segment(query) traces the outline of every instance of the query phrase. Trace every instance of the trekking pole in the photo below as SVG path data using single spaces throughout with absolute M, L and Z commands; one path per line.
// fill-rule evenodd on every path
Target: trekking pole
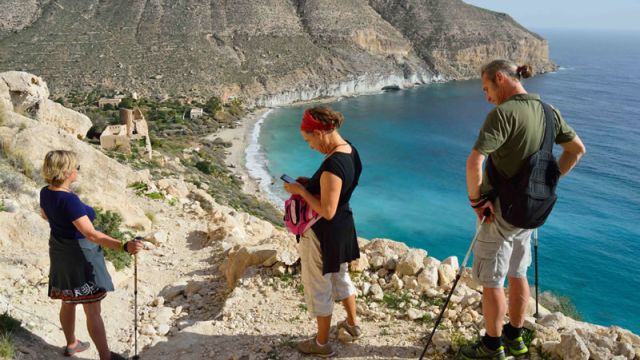
M 538 229 L 534 229 L 534 255 L 535 283 L 535 303 L 536 301 L 535 312 L 534 316 L 537 320 L 540 317 L 538 304 L 539 304 L 538 296 L 539 292 L 538 275 Z
M 431 343 L 436 330 L 442 319 L 444 312 L 447 308 L 447 306 L 460 278 L 469 258 L 478 235 L 480 231 L 481 227 L 484 223 L 486 219 L 490 214 L 488 207 L 484 212 L 480 224 L 477 228 L 474 236 L 470 246 L 462 263 L 457 273 L 452 287 L 443 306 L 439 315 L 436 321 L 433 329 L 431 333 L 419 359 L 422 360 L 428 348 Z
M 134 356 L 131 358 L 134 360 L 138 360 L 139 358 L 138 354 L 137 333 L 138 335 L 137 326 L 137 270 L 137 254 L 134 254 L 134 352 Z M 143 238 L 138 236 L 134 240 L 142 240 Z

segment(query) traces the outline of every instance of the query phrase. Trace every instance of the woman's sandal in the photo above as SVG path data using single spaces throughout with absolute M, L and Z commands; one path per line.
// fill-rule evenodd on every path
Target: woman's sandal
M 90 347 L 90 343 L 77 340 L 75 346 L 73 347 L 65 346 L 63 353 L 64 356 L 67 357 L 73 356 L 75 354 L 86 350 Z

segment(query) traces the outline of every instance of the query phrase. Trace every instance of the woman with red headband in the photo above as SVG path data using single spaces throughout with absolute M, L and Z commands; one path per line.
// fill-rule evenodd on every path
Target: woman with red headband
M 347 319 L 337 323 L 338 330 L 342 328 L 355 338 L 361 336 L 362 332 L 356 321 L 356 290 L 351 281 L 348 271 L 348 263 L 360 257 L 353 217 L 349 202 L 351 196 L 358 183 L 362 168 L 358 153 L 354 147 L 341 136 L 337 130 L 343 122 L 343 115 L 327 107 L 319 106 L 305 110 L 301 125 L 301 134 L 311 148 L 325 155 L 325 159 L 311 178 L 299 177 L 296 182 L 283 185 L 288 193 L 300 195 L 322 218 L 302 235 L 299 245 L 302 270 L 301 274 L 308 310 L 317 320 L 317 334 L 314 338 L 298 343 L 297 347 L 300 352 L 325 357 L 335 354 L 328 340 L 334 301 L 341 301 L 347 313 Z

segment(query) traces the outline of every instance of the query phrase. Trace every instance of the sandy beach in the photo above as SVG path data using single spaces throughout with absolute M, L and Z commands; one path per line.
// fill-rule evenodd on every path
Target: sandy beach
M 260 108 L 250 112 L 237 123 L 235 128 L 226 128 L 207 136 L 208 139 L 213 140 L 220 137 L 224 142 L 229 142 L 233 145 L 227 149 L 225 161 L 231 171 L 233 172 L 243 180 L 243 192 L 254 195 L 264 201 L 274 202 L 260 187 L 258 180 L 251 176 L 247 167 L 246 151 L 251 143 L 252 130 L 256 124 L 269 110 L 268 108 Z

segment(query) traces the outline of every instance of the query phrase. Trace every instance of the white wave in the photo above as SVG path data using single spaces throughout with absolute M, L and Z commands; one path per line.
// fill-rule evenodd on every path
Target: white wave
M 282 201 L 272 190 L 271 184 L 273 183 L 273 179 L 267 169 L 268 162 L 259 142 L 261 132 L 261 128 L 265 120 L 272 111 L 272 109 L 270 109 L 261 116 L 255 123 L 251 130 L 249 143 L 245 151 L 245 162 L 248 174 L 258 185 L 259 189 L 265 193 L 268 200 L 278 207 L 282 207 Z

